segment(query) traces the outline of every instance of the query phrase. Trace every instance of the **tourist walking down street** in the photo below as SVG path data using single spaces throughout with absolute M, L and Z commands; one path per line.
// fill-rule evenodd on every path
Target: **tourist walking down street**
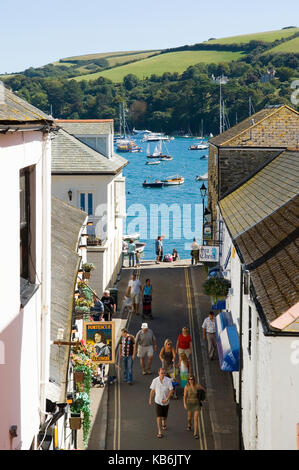
M 162 348 L 159 355 L 162 364 L 162 368 L 166 371 L 166 373 L 169 377 L 169 374 L 173 372 L 175 361 L 176 353 L 174 348 L 173 347 L 171 340 L 167 339 L 166 339 Z
M 130 240 L 128 246 L 129 265 L 129 267 L 134 267 L 135 265 L 135 256 L 136 246 L 133 240 Z
M 206 317 L 202 325 L 203 333 L 203 338 L 206 342 L 207 339 L 208 347 L 208 355 L 210 360 L 214 360 L 214 355 L 217 349 L 216 335 L 215 316 L 213 311 L 210 311 L 208 317 Z
M 191 337 L 189 333 L 189 329 L 187 327 L 183 327 L 181 333 L 178 337 L 176 345 L 176 352 L 179 356 L 182 352 L 183 353 L 187 354 L 186 355 L 188 359 L 192 352 L 192 341 Z
M 129 334 L 127 329 L 123 328 L 121 331 L 120 346 L 120 353 L 123 365 L 123 380 L 130 385 L 134 384 L 133 383 L 133 362 L 136 357 L 134 351 L 135 339 L 133 335 Z
M 188 382 L 184 389 L 184 407 L 187 412 L 187 430 L 191 432 L 192 426 L 192 414 L 193 416 L 193 424 L 194 428 L 193 433 L 195 439 L 199 439 L 198 432 L 198 420 L 200 409 L 201 403 L 198 397 L 198 390 L 202 389 L 205 391 L 204 387 L 200 383 L 196 383 L 195 378 L 192 374 L 188 378 Z
M 151 319 L 153 318 L 152 313 L 152 301 L 153 289 L 151 284 L 150 279 L 146 279 L 145 284 L 143 287 L 143 309 L 142 318 L 144 318 L 148 317 Z
M 155 336 L 152 330 L 148 328 L 148 323 L 142 323 L 141 328 L 136 335 L 136 339 L 134 349 L 134 354 L 135 356 L 137 351 L 137 357 L 139 357 L 142 371 L 142 375 L 151 374 L 151 366 L 153 358 L 154 353 L 157 349 L 157 344 Z M 147 364 L 146 366 L 145 359 L 147 355 Z
M 129 282 L 129 283 L 128 287 L 130 292 L 130 296 L 132 301 L 133 310 L 136 315 L 139 315 L 139 311 L 140 297 L 142 293 L 142 285 L 140 281 L 137 277 L 135 273 L 132 273 L 132 278 Z
M 196 240 L 196 238 L 193 238 L 193 241 L 191 245 L 191 255 L 192 257 L 191 262 L 192 266 L 194 264 L 196 265 L 199 261 L 199 246 Z
M 113 313 L 115 313 L 116 309 L 116 305 L 113 299 L 110 294 L 110 292 L 109 290 L 105 290 L 101 299 L 102 304 L 103 302 L 104 308 L 104 314 L 103 316 L 105 321 L 111 321 Z
M 160 264 L 159 263 L 163 256 L 163 248 L 162 237 L 160 236 L 159 235 L 155 241 L 156 260 L 156 264 Z
M 169 401 L 173 392 L 173 387 L 171 379 L 166 376 L 166 371 L 161 367 L 158 372 L 160 374 L 151 382 L 150 390 L 149 405 L 152 405 L 154 399 L 155 399 L 157 430 L 158 430 L 157 435 L 158 439 L 163 437 L 162 430 L 167 430 L 166 422 L 168 414 L 169 405 Z
M 185 353 L 180 353 L 179 356 L 179 363 L 180 379 L 181 387 L 183 390 L 187 383 L 189 374 L 190 372 L 190 363 Z

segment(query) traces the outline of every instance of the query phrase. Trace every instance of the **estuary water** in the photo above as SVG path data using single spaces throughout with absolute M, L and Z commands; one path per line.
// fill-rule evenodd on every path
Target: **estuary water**
M 196 181 L 196 176 L 208 173 L 208 160 L 200 158 L 208 153 L 208 149 L 202 150 L 188 150 L 190 145 L 198 144 L 201 140 L 192 138 L 176 138 L 164 144 L 162 149 L 163 153 L 167 151 L 174 158 L 169 161 L 163 161 L 158 165 L 146 165 L 146 162 L 154 160 L 146 157 L 148 144 L 137 137 L 136 142 L 143 150 L 139 153 L 121 153 L 129 162 L 123 173 L 126 178 L 126 192 L 127 216 L 124 226 L 124 233 L 130 234 L 136 232 L 140 233 L 140 241 L 146 242 L 143 259 L 155 259 L 155 240 L 158 235 L 164 235 L 163 246 L 164 254 L 172 253 L 173 247 L 177 250 L 181 259 L 190 257 L 190 246 L 194 236 L 200 243 L 202 236 L 202 225 L 203 203 L 200 192 L 202 181 Z M 160 179 L 175 175 L 183 176 L 185 180 L 184 184 L 175 186 L 166 186 L 162 188 L 144 188 L 142 184 L 146 178 L 151 180 Z M 152 142 L 149 147 L 152 154 L 157 142 Z M 207 180 L 205 184 L 207 188 Z

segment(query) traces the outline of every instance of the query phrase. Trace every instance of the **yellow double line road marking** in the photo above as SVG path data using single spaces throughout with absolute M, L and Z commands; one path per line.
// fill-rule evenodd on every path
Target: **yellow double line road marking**
M 190 284 L 188 268 L 185 268 L 185 280 L 187 300 L 190 330 L 192 341 L 192 354 L 194 365 L 195 373 L 198 378 L 199 376 L 199 372 L 198 359 L 196 347 L 196 343 L 194 340 L 195 329 L 194 328 L 194 320 L 193 309 Z M 199 429 L 200 431 L 199 435 L 200 439 L 200 448 L 203 450 L 207 450 L 207 445 L 205 427 L 203 416 L 202 409 L 200 409 L 199 418 Z

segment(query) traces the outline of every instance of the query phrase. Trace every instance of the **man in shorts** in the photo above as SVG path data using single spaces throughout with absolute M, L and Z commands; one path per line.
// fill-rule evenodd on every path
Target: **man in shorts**
M 150 389 L 149 405 L 152 405 L 153 399 L 155 397 L 156 416 L 158 433 L 157 432 L 157 437 L 162 439 L 162 429 L 165 430 L 167 429 L 166 424 L 167 417 L 168 415 L 169 401 L 173 393 L 173 389 L 172 380 L 166 376 L 166 372 L 164 368 L 160 368 L 158 372 L 159 376 L 155 378 L 152 382 Z
M 151 374 L 151 366 L 153 358 L 154 351 L 158 350 L 157 349 L 157 343 L 153 331 L 149 329 L 147 323 L 142 323 L 141 328 L 137 334 L 134 349 L 134 356 L 137 350 L 137 357 L 139 357 L 142 371 L 142 375 Z M 147 355 L 147 368 L 145 362 L 145 358 Z
M 142 285 L 140 281 L 137 277 L 135 273 L 132 274 L 132 278 L 129 282 L 128 286 L 130 290 L 130 296 L 132 301 L 132 305 L 134 310 L 135 315 L 139 315 L 139 308 L 140 300 L 142 292 Z

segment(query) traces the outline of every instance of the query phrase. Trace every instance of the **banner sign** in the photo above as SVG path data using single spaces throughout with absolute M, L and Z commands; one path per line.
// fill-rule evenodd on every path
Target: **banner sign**
M 218 262 L 219 260 L 219 248 L 214 246 L 200 246 L 199 249 L 199 261 L 202 262 Z
M 94 321 L 92 322 L 84 322 L 84 340 L 86 344 L 91 344 L 94 348 L 96 353 L 96 357 L 95 361 L 99 363 L 115 363 L 115 341 L 114 322 L 99 321 L 99 322 Z

